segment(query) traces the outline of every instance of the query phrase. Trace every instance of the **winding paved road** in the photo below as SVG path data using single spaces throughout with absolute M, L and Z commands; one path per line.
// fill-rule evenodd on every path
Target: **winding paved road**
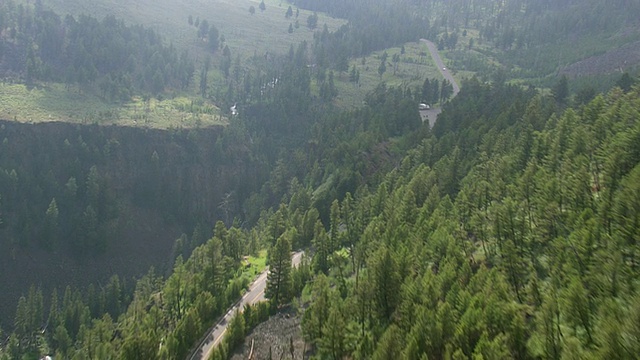
M 453 92 L 452 97 L 455 97 L 459 93 L 460 89 L 458 84 L 452 75 L 449 70 L 447 70 L 438 52 L 437 45 L 430 41 L 425 39 L 420 39 L 420 41 L 426 45 L 436 65 L 444 78 L 448 80 L 452 84 L 453 88 Z M 441 111 L 441 107 L 433 108 L 426 110 L 420 111 L 423 117 L 423 121 L 428 119 L 430 127 L 433 127 Z
M 264 294 L 266 287 L 268 269 L 265 269 L 250 286 L 249 291 L 244 295 L 240 301 L 230 308 L 220 321 L 210 328 L 206 337 L 199 345 L 195 353 L 191 354 L 188 360 L 194 360 L 198 359 L 207 360 L 211 354 L 212 350 L 219 344 L 227 330 L 227 327 L 236 310 L 236 309 L 243 310 L 245 305 L 249 304 L 251 305 L 265 300 Z M 303 252 L 297 252 L 292 255 L 292 266 L 297 267 L 301 261 Z
M 268 269 L 265 269 L 256 279 L 248 291 L 239 302 L 229 309 L 222 319 L 209 330 L 208 334 L 198 347 L 196 352 L 189 357 L 188 360 L 194 360 L 199 359 L 204 360 L 208 359 L 212 351 L 221 341 L 226 331 L 229 322 L 238 308 L 241 312 L 246 304 L 253 304 L 265 300 L 264 293 L 266 288 L 266 284 Z M 451 74 L 446 68 L 438 52 L 437 46 L 432 42 L 422 38 L 420 41 L 426 44 L 432 57 L 443 77 L 449 81 L 453 87 L 453 98 L 460 92 L 459 85 Z M 438 114 L 442 110 L 439 108 L 427 110 L 429 122 L 432 127 Z M 292 266 L 296 267 L 300 263 L 303 252 L 297 252 L 292 255 Z
M 445 79 L 446 79 L 452 84 L 453 88 L 453 98 L 458 94 L 460 90 L 459 86 L 454 78 L 451 74 L 446 68 L 439 54 L 436 44 L 430 41 L 425 39 L 421 39 L 421 43 L 422 42 L 426 44 L 439 70 Z

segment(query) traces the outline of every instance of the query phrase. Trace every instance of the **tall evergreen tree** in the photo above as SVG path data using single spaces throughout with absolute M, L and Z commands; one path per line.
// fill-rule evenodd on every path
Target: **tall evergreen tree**
M 289 230 L 279 237 L 274 247 L 272 247 L 269 253 L 269 271 L 267 279 L 267 287 L 265 291 L 265 297 L 273 301 L 275 305 L 282 305 L 289 301 L 291 294 L 290 290 L 291 284 L 291 268 L 292 264 L 291 257 L 291 242 L 292 234 Z
M 45 247 L 49 249 L 52 249 L 56 247 L 58 241 L 59 231 L 59 225 L 58 221 L 59 213 L 57 205 L 55 198 L 53 198 L 50 203 L 45 214 L 44 228 L 43 235 Z

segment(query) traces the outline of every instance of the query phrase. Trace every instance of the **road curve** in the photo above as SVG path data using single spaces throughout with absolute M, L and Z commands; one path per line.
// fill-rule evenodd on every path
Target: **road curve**
M 222 340 L 228 325 L 236 310 L 242 311 L 247 304 L 251 305 L 265 300 L 264 293 L 266 288 L 268 269 L 265 269 L 250 286 L 249 291 L 235 305 L 231 307 L 218 323 L 208 330 L 208 333 L 203 341 L 199 345 L 195 353 L 191 354 L 188 360 L 207 360 L 213 350 Z M 303 252 L 297 252 L 292 255 L 292 266 L 297 267 L 300 263 L 302 258 Z
M 420 41 L 426 44 L 432 57 L 435 61 L 436 65 L 443 76 L 446 79 L 452 84 L 453 88 L 453 98 L 458 94 L 460 90 L 459 86 L 454 78 L 451 74 L 449 70 L 444 70 L 446 69 L 444 63 L 441 58 L 438 51 L 437 46 L 432 42 L 426 39 L 420 39 Z

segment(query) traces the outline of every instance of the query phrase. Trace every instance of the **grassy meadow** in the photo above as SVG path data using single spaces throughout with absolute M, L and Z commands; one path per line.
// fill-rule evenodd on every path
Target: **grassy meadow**
M 155 128 L 159 129 L 203 127 L 226 124 L 227 120 L 213 104 L 207 104 L 201 99 L 192 100 L 187 97 L 181 96 L 170 99 L 160 100 L 154 98 L 144 99 L 136 97 L 124 105 L 105 102 L 99 97 L 90 93 L 80 92 L 74 88 L 66 89 L 64 85 L 49 83 L 32 87 L 28 87 L 22 84 L 0 83 L 0 98 L 3 102 L 0 106 L 0 118 L 26 123 L 53 121 L 58 121 L 82 124 L 115 125 Z
M 262 12 L 259 8 L 260 1 L 250 0 L 141 0 L 134 1 L 118 0 L 44 0 L 45 4 L 60 13 L 78 14 L 88 14 L 99 18 L 112 14 L 132 24 L 140 24 L 152 28 L 180 49 L 188 49 L 192 55 L 204 56 L 204 47 L 197 38 L 197 27 L 188 24 L 188 16 L 201 20 L 205 19 L 211 24 L 216 26 L 225 39 L 234 57 L 239 54 L 246 59 L 255 53 L 262 54 L 269 52 L 285 53 L 292 44 L 297 44 L 304 40 L 312 41 L 314 32 L 306 27 L 307 18 L 312 12 L 301 9 L 297 19 L 295 13 L 296 7 L 292 6 L 295 14 L 291 19 L 285 19 L 285 12 L 290 4 L 286 1 L 276 0 L 265 0 L 266 9 Z M 318 25 L 319 29 L 326 23 L 331 32 L 347 22 L 343 20 L 332 18 L 319 13 Z M 298 19 L 300 26 L 292 34 L 288 33 L 289 24 L 294 24 Z M 250 6 L 255 7 L 255 14 L 251 15 L 249 11 Z
M 435 78 L 442 82 L 443 78 L 435 64 L 425 44 L 417 42 L 404 43 L 405 53 L 401 54 L 401 47 L 395 47 L 373 53 L 366 57 L 351 60 L 348 73 L 335 73 L 335 82 L 339 93 L 335 103 L 342 108 L 358 106 L 362 104 L 367 93 L 375 88 L 380 82 L 384 82 L 389 86 L 409 86 L 413 89 L 417 86 L 422 87 L 425 78 Z M 349 73 L 354 65 L 360 73 L 359 84 L 354 83 L 349 81 Z M 381 61 L 381 56 L 386 51 L 388 55 L 385 72 L 380 76 L 378 71 Z M 396 54 L 400 54 L 400 59 L 395 70 L 393 59 Z
M 45 84 L 29 89 L 24 86 L 12 84 L 0 84 L 0 91 L 3 101 L 0 117 L 25 122 L 60 121 L 141 126 L 159 128 L 209 126 L 227 123 L 223 113 L 212 103 L 207 104 L 197 95 L 201 62 L 209 52 L 197 36 L 197 27 L 188 23 L 189 15 L 196 21 L 206 20 L 217 27 L 229 47 L 234 61 L 238 55 L 244 65 L 251 56 L 272 53 L 286 53 L 290 46 L 305 41 L 312 42 L 314 31 L 307 28 L 306 21 L 311 12 L 300 9 L 298 14 L 286 19 L 285 13 L 290 4 L 287 0 L 265 0 L 266 11 L 259 10 L 260 0 L 92 0 L 44 0 L 44 5 L 61 14 L 87 14 L 99 18 L 112 14 L 130 24 L 141 24 L 155 30 L 180 51 L 187 50 L 196 61 L 196 69 L 190 90 L 171 100 L 150 100 L 134 99 L 125 105 L 108 103 L 95 95 L 66 90 L 62 84 Z M 584 39 L 570 47 L 564 42 L 518 52 L 520 60 L 515 60 L 516 52 L 497 50 L 493 44 L 481 41 L 477 30 L 467 28 L 464 36 L 460 30 L 456 49 L 440 51 L 449 71 L 459 80 L 477 74 L 490 75 L 498 69 L 505 69 L 514 83 L 531 84 L 541 87 L 549 87 L 555 82 L 558 69 L 585 57 L 601 54 L 612 47 L 616 47 L 638 38 L 637 32 L 621 34 L 604 34 L 596 39 Z M 443 79 L 424 44 L 414 42 L 405 44 L 405 51 L 397 64 L 392 61 L 394 55 L 400 53 L 400 47 L 386 49 L 388 56 L 385 73 L 381 76 L 378 72 L 382 51 L 373 53 L 363 58 L 351 59 L 348 72 L 335 73 L 335 81 L 339 94 L 334 103 L 342 108 L 360 106 L 368 92 L 382 82 L 392 86 L 421 86 L 425 78 Z M 219 56 L 213 55 L 213 67 L 208 74 L 210 92 L 215 104 L 226 90 L 226 82 L 217 68 Z M 331 32 L 346 22 L 319 13 L 318 25 L 321 30 L 325 23 Z M 359 72 L 359 83 L 350 82 L 349 73 L 354 65 Z M 299 23 L 292 33 L 288 33 L 289 24 Z M 318 88 L 314 81 L 311 88 L 318 94 Z M 255 15 L 248 11 L 252 5 L 255 9 Z M 197 103 L 195 111 L 191 103 Z M 30 0 L 19 0 L 26 3 Z
M 266 268 L 267 250 L 260 250 L 257 256 L 248 256 L 244 262 L 245 266 L 242 275 L 244 277 L 248 280 L 251 281 Z
M 87 14 L 100 19 L 107 15 L 114 15 L 130 24 L 140 24 L 155 30 L 180 51 L 187 50 L 196 61 L 196 70 L 192 87 L 187 94 L 181 94 L 169 100 L 135 98 L 127 104 L 117 104 L 106 102 L 95 94 L 66 88 L 63 84 L 41 83 L 31 87 L 18 84 L 0 83 L 0 96 L 2 103 L 0 110 L 0 118 L 25 122 L 61 121 L 76 123 L 91 123 L 158 128 L 183 127 L 187 128 L 225 124 L 227 120 L 216 105 L 207 103 L 198 96 L 199 73 L 200 63 L 208 52 L 197 36 L 197 28 L 188 21 L 190 14 L 194 21 L 206 20 L 217 27 L 229 47 L 234 58 L 239 55 L 244 60 L 256 54 L 286 53 L 291 45 L 305 40 L 312 41 L 314 32 L 306 27 L 306 20 L 311 12 L 301 9 L 298 15 L 288 19 L 284 16 L 290 3 L 277 0 L 265 0 L 266 8 L 264 12 L 259 9 L 259 1 L 249 0 L 181 0 L 140 0 L 136 1 L 114 0 L 43 0 L 43 4 L 61 15 L 70 14 L 76 16 Z M 217 70 L 217 57 L 213 55 L 213 66 L 209 76 L 211 91 L 219 93 L 226 85 Z M 319 14 L 318 27 L 326 25 L 334 31 L 346 21 Z M 297 19 L 299 26 L 290 34 L 288 30 L 290 24 L 295 24 Z M 255 9 L 255 15 L 248 11 L 252 5 Z M 26 4 L 29 0 L 21 0 Z

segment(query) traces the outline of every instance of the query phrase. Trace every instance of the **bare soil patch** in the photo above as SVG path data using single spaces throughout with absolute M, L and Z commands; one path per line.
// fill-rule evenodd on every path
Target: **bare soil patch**
M 640 63 L 640 41 L 636 41 L 611 50 L 601 55 L 590 57 L 567 66 L 559 72 L 563 75 L 570 77 L 586 76 L 611 73 L 617 71 L 622 71 Z
M 254 342 L 254 360 L 265 360 L 269 358 L 269 352 L 271 348 L 272 359 L 276 360 L 285 359 L 292 359 L 290 351 L 291 341 L 293 341 L 294 353 L 294 359 L 304 359 L 303 354 L 305 351 L 305 343 L 302 337 L 301 322 L 301 318 L 293 308 L 286 308 L 259 325 L 252 331 L 248 334 L 242 347 L 236 351 L 231 359 L 234 360 L 248 360 L 251 349 L 252 341 Z

